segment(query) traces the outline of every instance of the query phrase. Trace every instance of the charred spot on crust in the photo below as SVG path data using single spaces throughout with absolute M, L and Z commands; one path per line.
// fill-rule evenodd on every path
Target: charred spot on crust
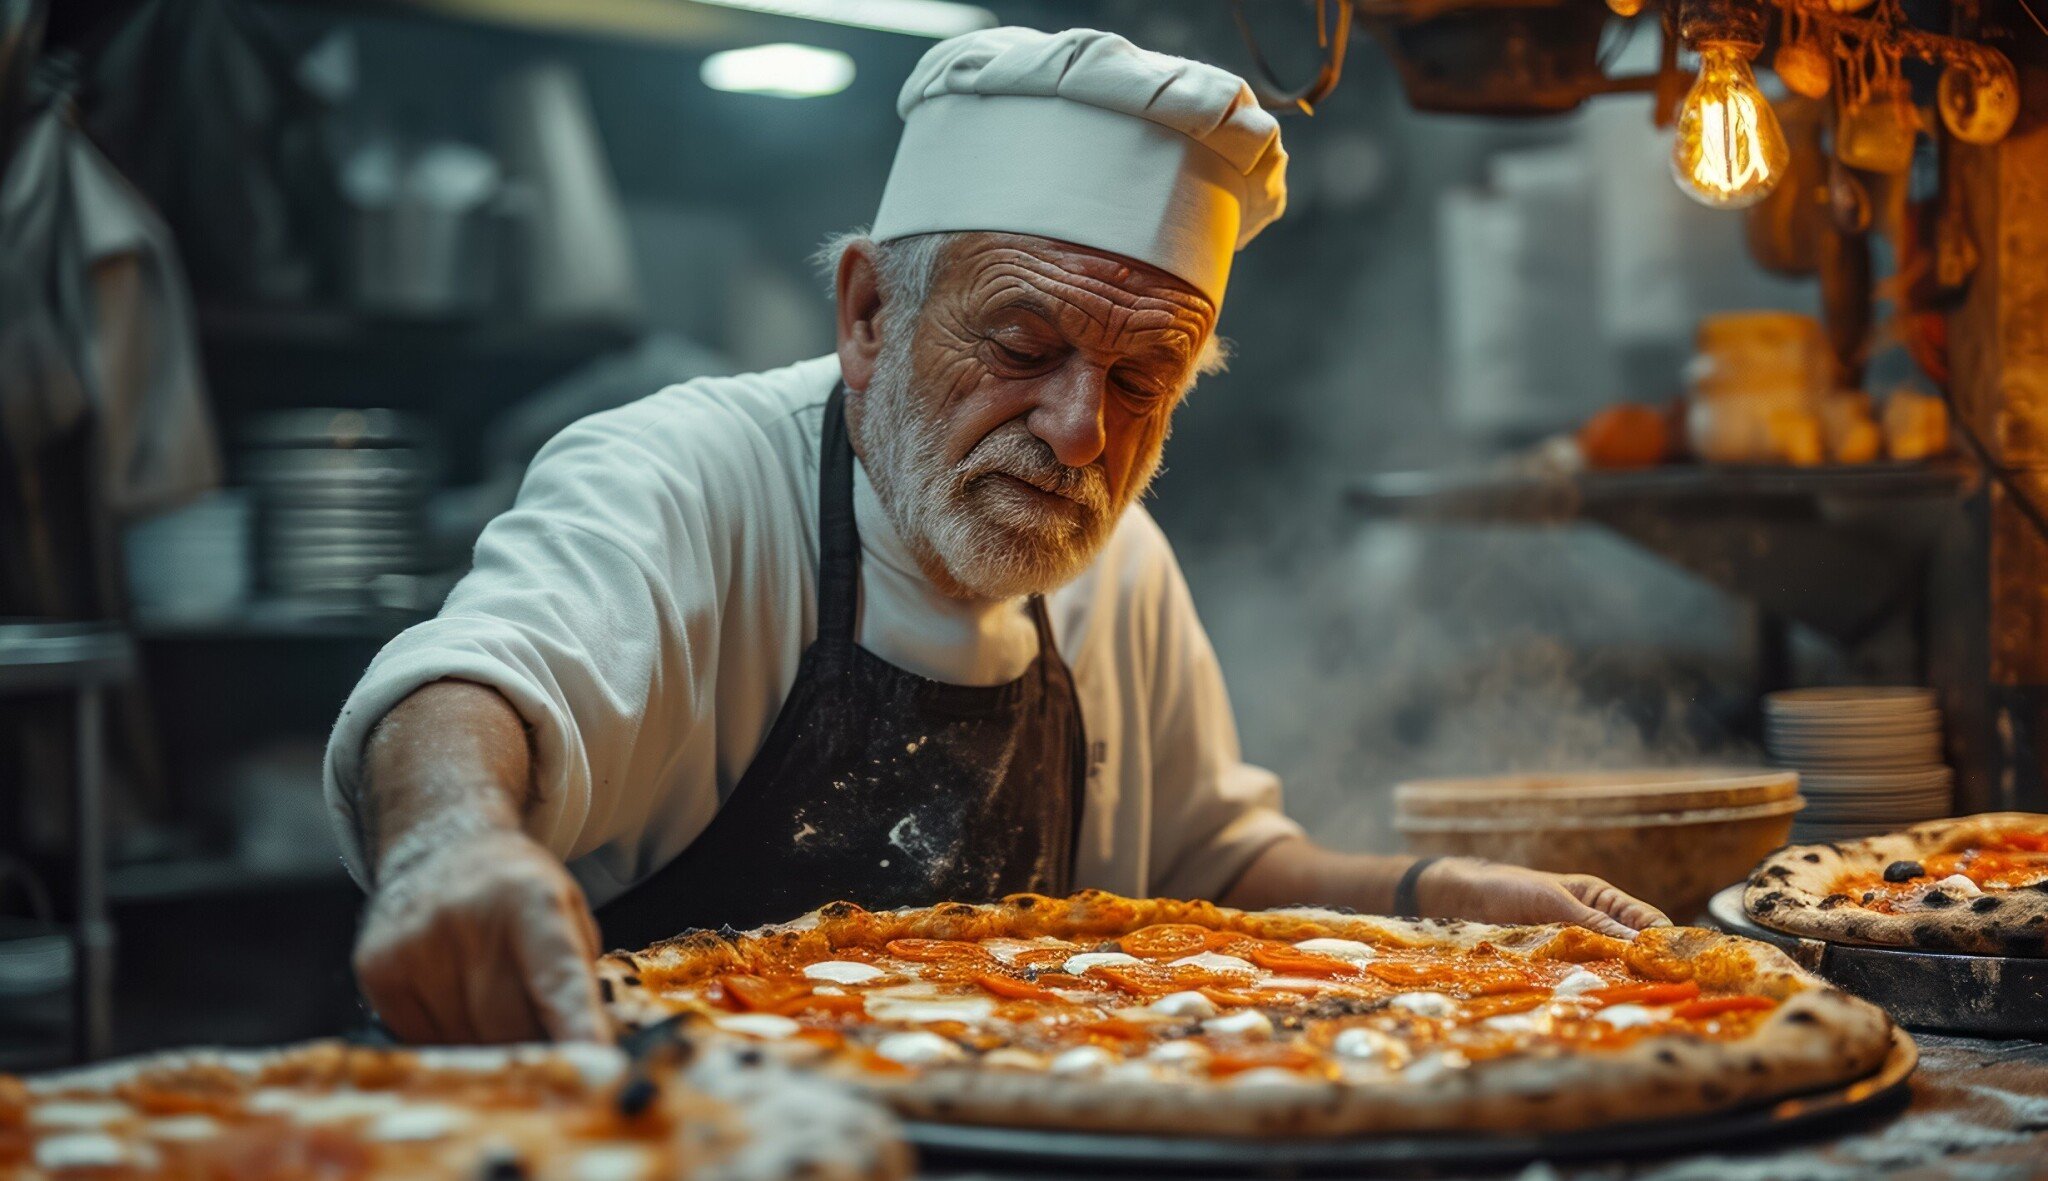
M 1753 913 L 1760 914 L 1769 914 L 1787 897 L 1782 891 L 1772 891 L 1763 895 L 1752 904 L 1750 908 Z
M 865 913 L 861 907 L 849 901 L 840 900 L 829 903 L 820 910 L 821 917 L 834 920 L 840 920 L 850 918 Z
M 1901 860 L 1890 863 L 1883 872 L 1882 876 L 1886 882 L 1895 884 L 1905 882 L 1923 875 L 1925 871 L 1921 862 Z
M 954 902 L 941 907 L 938 912 L 941 915 L 958 917 L 963 916 L 970 916 L 976 913 L 976 908 L 969 904 Z
M 480 1181 L 526 1181 L 530 1175 L 524 1162 L 517 1156 L 494 1152 L 481 1162 L 476 1174 Z
M 1798 1010 L 1785 1015 L 1784 1020 L 1789 1023 L 1802 1024 L 1816 1024 L 1818 1020 L 1816 1016 L 1810 1012 L 1802 1010 Z
M 1862 902 L 1867 905 L 1875 900 L 1876 896 L 1875 891 L 1866 891 L 1862 896 Z
M 1700 1096 L 1710 1103 L 1718 1104 L 1726 1102 L 1730 1096 L 1728 1090 L 1721 1084 L 1709 1081 L 1700 1086 Z
M 1357 996 L 1325 995 L 1308 1002 L 1301 1009 L 1302 1014 L 1309 1019 L 1330 1019 L 1363 1015 L 1379 1011 L 1387 1007 L 1388 1001 L 1384 998 L 1376 999 Z
M 749 1047 L 741 1050 L 735 1056 L 735 1062 L 744 1067 L 755 1067 L 761 1065 L 764 1060 L 764 1053 L 758 1048 Z
M 1821 859 L 1818 853 L 1808 852 L 1802 855 L 1802 860 L 1811 864 L 1817 864 Z
M 1678 1061 L 1676 1053 L 1667 1047 L 1656 1051 L 1655 1056 L 1658 1061 L 1666 1065 L 1676 1065 Z
M 1782 865 L 1772 865 L 1762 872 L 1766 875 L 1781 883 L 1789 880 L 1794 872 L 1789 867 Z
M 1921 923 L 1914 926 L 1909 933 L 1916 946 L 1944 950 L 1954 948 L 1959 942 L 1953 934 L 1932 923 Z
M 1937 889 L 1929 891 L 1923 900 L 1925 906 L 1936 909 L 1943 909 L 1955 905 L 1957 901 L 1956 897 L 1941 890 Z
M 2033 891 L 2048 894 L 2048 878 L 2042 881 L 2033 883 L 2023 888 Z
M 640 976 L 636 974 L 630 974 L 623 977 L 623 982 L 629 986 L 638 987 L 642 986 L 642 980 Z
M 1012 903 L 1018 910 L 1029 910 L 1035 908 L 1040 896 L 1027 894 L 1013 898 Z
M 609 1004 L 614 1001 L 614 986 L 611 978 L 599 976 L 598 983 L 602 1002 Z
M 1826 910 L 1832 910 L 1850 904 L 1854 901 L 1849 895 L 1840 893 L 1833 893 L 1822 899 L 1818 905 L 1819 909 Z
M 1970 909 L 1977 913 L 1987 913 L 1998 908 L 2001 904 L 2001 900 L 1993 896 L 1987 895 L 1974 900 L 1970 905 Z
M 1761 1075 L 1769 1072 L 1769 1066 L 1762 1058 L 1752 1057 L 1746 1060 L 1746 1068 L 1752 1075 Z
M 636 1075 L 621 1088 L 615 1099 L 615 1107 L 620 1114 L 629 1118 L 640 1115 L 650 1107 L 658 1096 L 659 1087 L 652 1078 L 645 1075 Z

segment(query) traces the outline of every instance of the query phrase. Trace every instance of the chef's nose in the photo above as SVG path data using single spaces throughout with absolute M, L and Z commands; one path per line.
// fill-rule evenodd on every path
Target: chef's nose
M 1106 371 L 1076 358 L 1040 383 L 1035 404 L 1026 421 L 1030 431 L 1050 448 L 1061 463 L 1070 467 L 1084 467 L 1101 458 L 1106 445 L 1104 410 L 1108 393 Z

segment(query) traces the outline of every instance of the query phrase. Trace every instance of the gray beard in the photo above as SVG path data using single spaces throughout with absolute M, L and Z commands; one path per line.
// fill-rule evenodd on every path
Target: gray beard
M 1160 459 L 1156 449 L 1121 498 L 1112 498 L 1101 466 L 1067 467 L 1018 418 L 993 430 L 957 465 L 946 464 L 939 422 L 920 405 L 906 327 L 885 332 L 872 380 L 861 398 L 860 431 L 864 466 L 887 515 L 926 577 L 948 597 L 996 601 L 1050 591 L 1074 579 L 1103 547 L 1123 511 L 1147 487 Z M 1005 475 L 1067 499 L 1059 504 L 1007 482 Z

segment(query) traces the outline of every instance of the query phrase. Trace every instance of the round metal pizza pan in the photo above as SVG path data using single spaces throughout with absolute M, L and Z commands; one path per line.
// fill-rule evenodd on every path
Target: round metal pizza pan
M 1917 1047 L 1904 1031 L 1895 1031 L 1892 1052 L 1873 1075 L 1848 1085 L 1696 1119 L 1624 1125 L 1578 1132 L 1521 1136 L 1454 1135 L 1296 1140 L 1116 1134 L 907 1121 L 904 1128 L 928 1170 L 953 1165 L 1055 1170 L 1069 1177 L 1078 1166 L 1111 1171 L 1226 1172 L 1270 1177 L 1332 1172 L 1436 1170 L 1448 1167 L 1503 1166 L 1546 1159 L 1641 1158 L 1819 1132 L 1896 1110 L 1910 1094 L 1908 1080 L 1918 1060 Z
M 2048 959 L 1958 954 L 1832 942 L 1785 933 L 1760 925 L 1746 915 L 1742 903 L 1744 884 L 1738 883 L 1715 894 L 1707 910 L 1713 923 L 1727 932 L 1780 946 L 1804 967 L 1846 990 L 1884 1008 L 1902 1025 L 1935 1031 L 2000 1036 L 2039 1036 L 2048 1030 Z

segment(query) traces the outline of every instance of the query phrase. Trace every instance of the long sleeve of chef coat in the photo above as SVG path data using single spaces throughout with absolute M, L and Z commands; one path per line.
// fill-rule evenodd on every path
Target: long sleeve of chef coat
M 762 374 L 695 381 L 577 423 L 537 456 L 514 507 L 484 530 L 472 568 L 435 619 L 410 629 L 381 651 L 344 707 L 327 750 L 327 804 L 352 872 L 365 881 L 357 826 L 362 747 L 377 721 L 415 688 L 445 678 L 493 686 L 517 709 L 532 734 L 536 801 L 525 822 L 529 834 L 567 862 L 597 905 L 664 865 L 703 830 L 756 754 L 794 680 L 802 649 L 815 635 L 817 448 L 823 406 L 838 372 L 830 357 Z M 1131 508 L 1091 568 L 1047 599 L 1061 653 L 1073 668 L 1091 751 L 1075 883 L 1131 894 L 1215 896 L 1272 840 L 1300 831 L 1278 811 L 1278 779 L 1242 762 L 1223 680 L 1167 541 L 1142 508 Z M 1023 603 L 968 609 L 941 598 L 916 574 L 858 467 L 855 501 L 863 548 L 861 642 L 884 658 L 932 678 L 990 685 L 1017 675 L 1037 647 Z

